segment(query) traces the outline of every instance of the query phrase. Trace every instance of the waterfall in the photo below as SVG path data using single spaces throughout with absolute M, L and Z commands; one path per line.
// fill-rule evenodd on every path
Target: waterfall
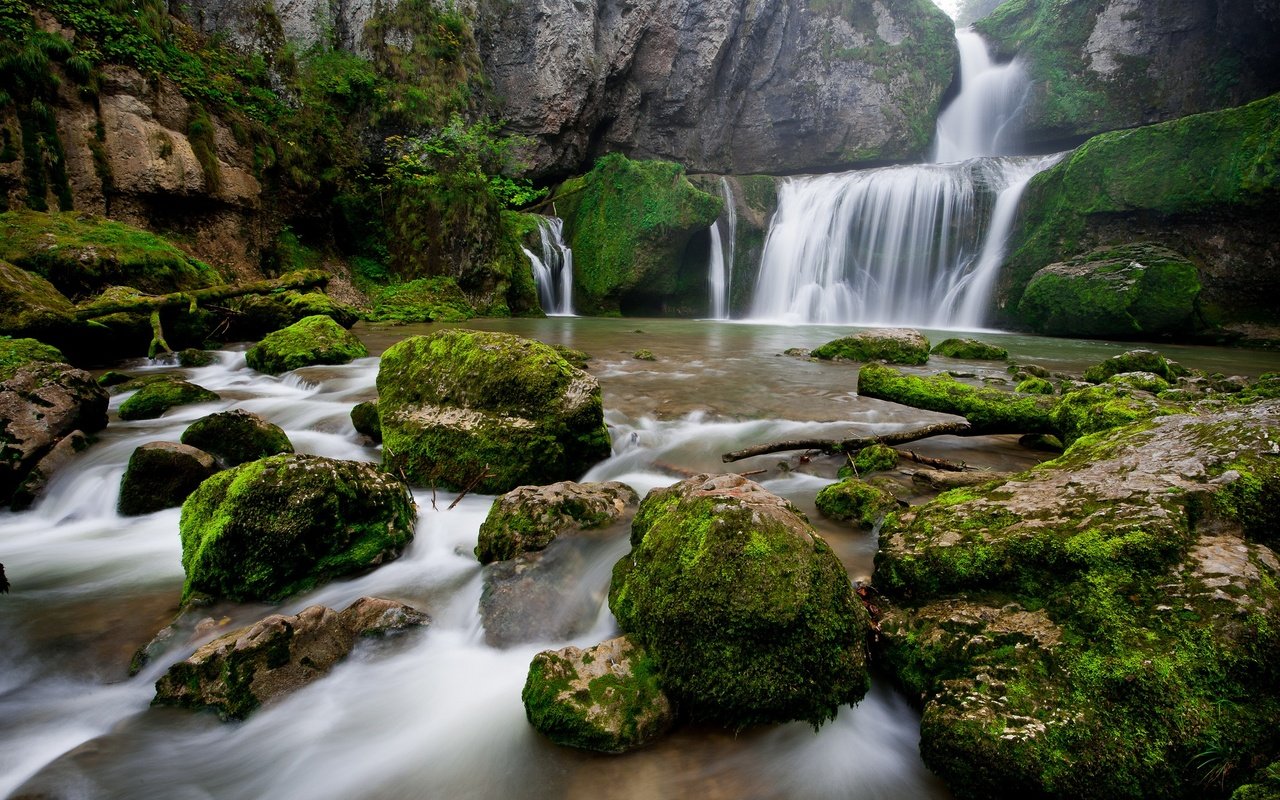
M 767 237 L 750 313 L 752 319 L 837 324 L 905 324 L 947 328 L 980 328 L 1018 201 L 1029 180 L 1059 158 L 1003 156 L 1015 149 L 1020 112 L 1029 86 L 1020 64 L 993 64 L 979 35 L 964 30 L 956 35 L 961 54 L 961 92 L 937 120 L 935 163 L 787 178 L 779 188 L 779 204 Z
M 531 263 L 542 309 L 548 316 L 573 316 L 572 304 L 573 258 L 572 251 L 563 241 L 563 221 L 555 217 L 539 217 L 538 221 L 541 243 L 541 258 L 526 248 L 521 248 Z
M 726 177 L 721 177 L 722 196 L 725 204 L 725 211 L 710 227 L 710 249 L 708 273 L 709 307 L 711 319 L 729 319 L 729 291 L 731 283 L 736 239 L 737 216 L 732 189 Z M 721 237 L 721 219 L 725 220 L 727 229 L 727 238 Z

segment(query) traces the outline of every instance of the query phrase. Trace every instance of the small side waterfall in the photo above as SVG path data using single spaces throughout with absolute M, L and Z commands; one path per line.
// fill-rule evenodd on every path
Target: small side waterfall
M 837 324 L 905 324 L 949 328 L 980 328 L 1022 190 L 1034 175 L 1054 163 L 1058 157 L 1017 157 L 1000 154 L 1013 152 L 1021 107 L 1029 86 L 1020 64 L 993 64 L 979 35 L 965 30 L 956 34 L 961 53 L 961 93 L 938 119 L 936 163 L 786 179 L 779 188 L 779 204 L 767 237 L 750 313 L 752 319 Z
M 538 221 L 541 243 L 541 258 L 526 248 L 521 248 L 531 263 L 542 309 L 548 316 L 573 316 L 572 297 L 573 269 L 573 251 L 563 242 L 563 221 L 556 217 L 540 217 Z
M 710 227 L 710 249 L 708 275 L 709 306 L 710 318 L 720 320 L 729 319 L 729 291 L 731 283 L 735 251 L 737 220 L 736 208 L 731 186 L 727 178 L 721 177 L 722 196 L 725 203 L 725 211 Z M 721 220 L 725 220 L 727 231 L 727 238 L 721 236 Z

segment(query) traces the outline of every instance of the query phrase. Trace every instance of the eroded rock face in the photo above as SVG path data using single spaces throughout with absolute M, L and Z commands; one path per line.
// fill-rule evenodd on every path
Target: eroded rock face
M 172 666 L 157 682 L 153 704 L 215 710 L 222 718 L 242 719 L 261 706 L 321 678 L 352 651 L 361 637 L 378 637 L 430 624 L 428 616 L 402 603 L 364 596 L 340 613 L 316 604 L 293 616 L 272 615 L 251 626 L 224 635 L 199 648 L 192 656 Z
M 1244 763 L 1267 756 L 1280 703 L 1275 655 L 1280 644 L 1280 562 L 1275 555 L 1280 468 L 1277 462 L 1280 401 L 1266 400 L 1247 405 L 1206 406 L 1195 413 L 1163 416 L 1085 438 L 1058 459 L 993 485 L 953 490 L 882 530 L 874 582 L 889 603 L 880 630 L 887 664 L 924 706 L 921 749 L 927 764 L 963 796 L 1179 796 L 1197 792 L 1203 776 L 1183 754 L 1204 752 L 1212 744 Z M 1250 702 L 1223 707 L 1221 697 L 1248 697 Z
M 530 723 L 557 744 L 608 753 L 621 753 L 641 747 L 666 732 L 674 722 L 674 713 L 670 702 L 659 686 L 652 661 L 642 646 L 625 635 L 584 650 L 574 647 L 539 653 L 532 661 L 522 697 Z
M 616 563 L 608 601 L 623 631 L 646 646 L 659 669 L 664 689 L 689 717 L 735 727 L 797 719 L 819 724 L 835 716 L 839 706 L 859 701 L 869 687 L 864 654 L 867 613 L 856 598 L 844 566 L 791 503 L 738 475 L 698 476 L 650 493 L 642 503 L 632 527 L 632 551 Z
M 8 504 L 19 484 L 63 439 L 77 432 L 92 433 L 106 427 L 108 395 L 87 372 L 59 363 L 33 362 L 17 368 L 12 376 L 0 383 L 0 505 Z
M 569 531 L 595 529 L 605 527 L 633 514 L 640 499 L 629 486 L 618 482 L 598 483 L 577 483 L 565 481 L 546 486 L 521 486 L 496 499 L 485 521 L 481 526 L 475 552 L 481 563 L 514 558 L 522 553 L 544 549 L 559 535 Z

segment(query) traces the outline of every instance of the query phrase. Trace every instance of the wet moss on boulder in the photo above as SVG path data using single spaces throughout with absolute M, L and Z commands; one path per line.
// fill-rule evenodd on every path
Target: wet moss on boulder
M 182 444 L 197 448 L 214 456 L 222 467 L 230 467 L 270 456 L 295 452 L 292 444 L 283 429 L 258 415 L 241 409 L 233 409 L 207 416 L 195 421 L 185 429 L 180 438 Z
M 1117 374 L 1141 372 L 1150 373 L 1170 382 L 1176 382 L 1178 378 L 1188 374 L 1188 370 L 1179 364 L 1166 358 L 1156 351 L 1140 349 L 1129 351 L 1109 358 L 1086 369 L 1084 373 L 1084 380 L 1096 384 L 1105 382 Z
M 288 327 L 270 334 L 246 353 L 246 361 L 252 369 L 269 374 L 276 374 L 314 365 L 344 364 L 368 355 L 368 350 L 360 340 L 328 316 L 316 315 L 304 319 Z
M 165 379 L 159 379 L 146 383 L 120 405 L 118 412 L 121 419 L 127 421 L 156 419 L 172 408 L 183 405 L 212 402 L 219 400 L 219 395 L 205 388 L 173 376 L 166 376 Z
M 858 390 L 860 395 L 894 402 L 922 409 L 964 416 L 976 431 L 987 433 L 1057 433 L 1049 415 L 1057 403 L 1053 398 L 1035 395 L 1020 395 L 996 389 L 973 387 L 944 374 L 923 377 L 908 375 L 891 367 L 871 363 L 863 365 L 859 373 Z
M 383 462 L 386 468 L 420 485 L 438 485 L 499 495 L 522 485 L 542 485 L 578 477 L 610 453 L 611 441 L 604 423 L 599 385 L 592 376 L 572 366 L 550 346 L 509 334 L 449 329 L 429 336 L 406 339 L 383 353 L 378 378 L 378 410 L 383 436 Z
M 559 745 L 607 753 L 622 753 L 642 747 L 666 732 L 674 723 L 673 706 L 663 692 L 652 661 L 643 647 L 625 635 L 584 650 L 574 647 L 540 653 L 532 660 L 521 696 L 531 725 Z
M 0 381 L 5 381 L 13 377 L 20 368 L 32 363 L 63 363 L 67 360 L 58 349 L 31 338 L 11 338 L 7 336 L 0 336 Z
M 358 404 L 351 409 L 350 416 L 354 430 L 368 437 L 376 443 L 380 443 L 382 439 L 381 425 L 378 414 L 377 401 L 367 401 Z
M 368 464 L 299 454 L 273 456 L 224 471 L 205 481 L 184 503 L 180 526 L 185 574 L 184 600 L 196 592 L 239 601 L 281 599 L 338 577 L 364 571 L 397 558 L 413 536 L 417 510 L 406 485 Z
M 930 353 L 959 360 L 1003 360 L 1008 358 L 1008 351 L 1004 348 L 974 339 L 968 338 L 949 338 L 934 346 Z
M 820 513 L 832 519 L 844 521 L 853 521 L 866 528 L 872 528 L 888 513 L 897 509 L 898 505 L 893 495 L 887 491 L 854 478 L 848 478 L 819 490 L 814 500 Z
M 858 702 L 869 688 L 864 647 L 869 622 L 840 561 L 793 505 L 739 475 L 698 476 L 652 492 L 643 501 L 632 527 L 632 552 L 616 562 L 608 602 L 624 633 L 646 646 L 665 690 L 687 718 L 738 727 L 802 719 L 816 726 L 834 717 L 841 705 Z
M 902 328 L 881 328 L 866 330 L 853 335 L 828 342 L 811 351 L 811 357 L 824 360 L 844 360 L 864 363 L 878 361 L 907 365 L 924 365 L 928 360 L 930 349 L 929 340 L 918 331 Z
M 1049 335 L 1118 338 L 1152 337 L 1183 332 L 1196 326 L 1201 285 L 1196 265 L 1177 253 L 1153 243 L 1140 243 L 1098 249 L 1064 262 L 1045 266 L 1032 276 L 1018 307 L 1019 316 L 1038 332 Z
M 76 335 L 84 331 L 85 324 L 75 320 L 73 304 L 44 278 L 0 259 L 0 336 L 10 336 L 18 338 L 33 338 L 59 345 L 75 345 Z
M 854 458 L 852 464 L 854 472 L 858 475 L 868 474 L 874 472 L 891 470 L 897 467 L 901 455 L 892 447 L 881 444 L 874 444 L 860 450 Z
M 599 529 L 623 520 L 633 514 L 640 500 L 633 489 L 619 482 L 597 483 L 560 482 L 547 486 L 521 486 L 496 499 L 480 529 L 475 554 L 481 563 L 510 559 L 523 553 L 545 549 L 557 536 L 570 531 Z

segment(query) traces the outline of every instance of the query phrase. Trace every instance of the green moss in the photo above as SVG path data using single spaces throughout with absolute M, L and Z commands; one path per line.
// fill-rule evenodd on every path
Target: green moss
M 914 331 L 909 335 L 887 335 L 873 330 L 830 341 L 811 351 L 812 357 L 827 360 L 839 359 L 860 362 L 884 361 L 895 364 L 922 365 L 927 362 L 930 353 L 928 340 Z
M 194 422 L 183 431 L 180 439 L 181 443 L 204 451 L 216 457 L 225 466 L 233 466 L 270 456 L 294 452 L 292 444 L 282 429 L 260 417 L 240 409 L 233 409 L 204 417 Z
M 1170 388 L 1169 383 L 1163 378 L 1153 373 L 1145 372 L 1128 372 L 1111 376 L 1106 382 L 1112 385 L 1159 395 Z
M 1078 439 L 1087 435 L 1120 427 L 1161 414 L 1171 413 L 1173 409 L 1164 407 L 1154 402 L 1136 397 L 1128 390 L 1112 385 L 1103 385 L 1072 391 L 1064 395 L 1051 414 L 1051 419 L 1064 444 L 1068 447 Z
M 381 442 L 382 435 L 376 400 L 357 404 L 352 409 L 350 415 L 353 426 L 356 431 L 367 436 L 375 442 Z
M 1157 352 L 1149 350 L 1133 350 L 1110 358 L 1085 370 L 1083 379 L 1091 383 L 1101 383 L 1118 374 L 1129 373 L 1151 373 L 1168 382 L 1175 382 L 1178 378 L 1188 374 L 1186 368 L 1175 362 L 1169 360 Z
M 181 405 L 219 401 L 219 395 L 205 388 L 180 379 L 171 377 L 167 379 L 148 383 L 140 388 L 118 408 L 120 419 L 128 421 L 158 418 L 171 408 Z
M 23 366 L 32 362 L 60 363 L 67 361 L 58 349 L 30 338 L 14 339 L 7 336 L 0 336 L 0 381 L 7 381 Z
M 949 338 L 940 343 L 931 350 L 933 354 L 960 360 L 1002 360 L 1008 358 L 1008 351 L 1004 348 L 968 338 Z
M 854 457 L 852 465 L 857 475 L 864 475 L 872 472 L 892 470 L 897 467 L 899 460 L 899 453 L 894 448 L 880 444 L 874 444 L 863 449 Z
M 652 351 L 645 349 L 641 349 L 633 352 L 633 358 L 637 360 L 648 361 L 655 361 L 656 359 Z
M 277 374 L 307 366 L 321 364 L 343 364 L 368 355 L 367 349 L 361 341 L 326 315 L 308 317 L 286 328 L 270 334 L 246 353 L 246 361 L 252 369 L 270 374 Z
M 803 519 L 782 512 L 759 512 L 730 495 L 681 496 L 681 486 L 650 492 L 633 523 L 633 551 L 615 564 L 609 603 L 623 630 L 643 642 L 652 654 L 666 690 L 687 717 L 738 727 L 800 718 L 817 725 L 833 717 L 840 706 L 858 700 L 867 689 L 862 650 L 866 621 L 843 568 L 823 540 L 807 532 Z
M 211 267 L 190 257 L 165 239 L 121 223 L 74 213 L 46 214 L 30 211 L 11 211 L 0 214 L 0 258 L 42 276 L 66 296 L 78 297 L 96 294 L 108 285 L 128 285 L 149 293 L 159 294 L 210 285 L 222 280 Z
M 947 375 L 920 377 L 906 375 L 891 367 L 872 363 L 863 365 L 859 373 L 858 389 L 859 395 L 892 401 L 917 408 L 964 416 L 975 429 L 993 433 L 1057 433 L 1049 416 L 1057 402 L 1052 398 L 1033 395 L 1019 395 L 994 389 L 976 388 L 960 382 Z
M 202 484 L 184 503 L 180 527 L 183 550 L 182 561 L 186 577 L 184 600 L 197 591 L 235 600 L 278 600 L 336 577 L 362 571 L 396 557 L 412 538 L 416 512 L 407 487 L 369 465 L 304 455 L 278 455 L 220 472 Z
M 827 517 L 838 520 L 851 520 L 871 529 L 888 513 L 897 508 L 897 501 L 889 492 L 851 478 L 829 486 L 819 491 L 815 499 L 818 510 Z
M 372 294 L 373 308 L 366 316 L 371 321 L 383 322 L 390 321 L 406 323 L 438 322 L 459 322 L 473 318 L 476 312 L 453 278 L 449 277 L 422 278 L 377 289 Z
M 633 161 L 618 153 L 600 157 L 590 174 L 565 182 L 556 193 L 555 202 L 565 221 L 565 237 L 575 255 L 575 304 L 586 313 L 601 313 L 672 296 L 677 289 L 679 260 L 693 235 L 708 228 L 722 212 L 723 200 L 693 187 L 678 164 L 659 161 Z
M 1051 382 L 1042 378 L 1031 376 L 1018 383 L 1015 389 L 1015 393 L 1026 394 L 1053 395 L 1056 390 Z

